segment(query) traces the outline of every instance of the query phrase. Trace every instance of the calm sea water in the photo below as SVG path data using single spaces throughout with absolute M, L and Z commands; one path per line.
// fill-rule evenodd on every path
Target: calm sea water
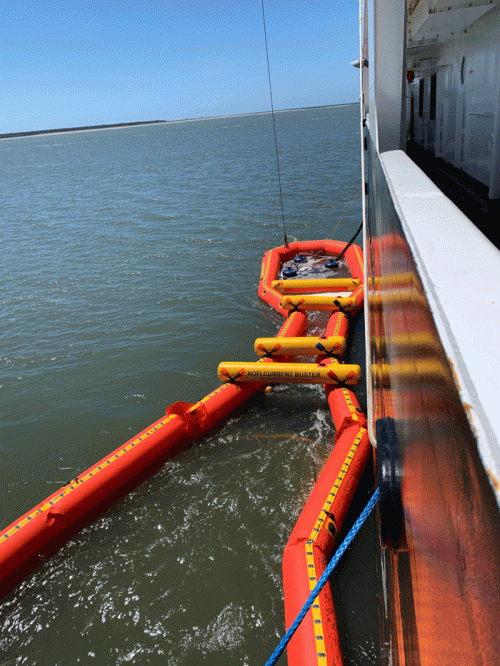
M 34 137 L 0 141 L 2 172 L 0 217 L 2 253 L 0 422 L 1 528 L 163 414 L 166 407 L 177 400 L 194 402 L 219 385 L 215 369 L 222 360 L 254 360 L 253 339 L 274 334 L 282 320 L 256 297 L 262 255 L 267 248 L 283 244 L 271 118 L 266 115 Z M 327 405 L 319 387 L 280 387 L 176 458 L 72 540 L 0 603 L 0 663 L 45 666 L 82 664 L 263 665 L 284 631 L 280 557 L 290 532 L 332 446 L 333 431 Z M 352 105 L 279 112 L 276 116 L 288 240 L 330 237 L 347 241 L 360 222 L 358 107 Z M 377 664 L 376 607 L 366 590 L 376 573 L 372 522 L 343 561 L 333 583 L 348 664 Z M 362 357 L 362 321 L 354 338 L 353 360 Z M 369 494 L 369 482 L 360 499 L 362 505 Z

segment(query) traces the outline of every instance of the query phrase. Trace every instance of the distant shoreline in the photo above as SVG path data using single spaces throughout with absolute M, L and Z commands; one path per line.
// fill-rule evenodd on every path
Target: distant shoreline
M 163 120 L 141 121 L 98 125 L 51 129 L 9 133 L 0 134 L 0 139 L 20 138 L 32 136 L 57 134 L 75 132 L 91 131 L 145 126 L 155 124 L 167 124 L 187 122 L 192 122 L 204 120 L 214 120 L 228 118 L 234 118 L 268 114 L 272 112 L 269 110 L 261 111 L 215 116 L 208 116 L 170 120 Z M 312 109 L 327 108 L 333 106 L 346 106 L 352 104 L 356 104 L 356 102 L 347 103 L 315 106 L 309 107 L 300 107 L 285 109 L 275 110 L 275 113 Z
M 37 130 L 22 132 L 0 134 L 0 139 L 13 138 L 17 138 L 29 136 L 63 133 L 87 131 L 103 129 L 109 129 L 156 124 L 164 123 L 167 121 L 161 120 L 155 120 L 151 121 L 142 121 L 123 123 L 107 124 L 91 126 L 85 126 L 65 128 L 61 128 L 42 130 Z

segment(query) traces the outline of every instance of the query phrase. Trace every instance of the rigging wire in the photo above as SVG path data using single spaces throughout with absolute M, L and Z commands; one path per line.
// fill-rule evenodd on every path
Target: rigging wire
M 343 221 L 352 208 L 354 204 L 359 203 L 359 201 L 353 198 L 345 210 L 343 214 L 335 225 L 331 230 L 326 237 L 327 239 L 331 238 L 332 234 L 334 233 Z M 355 193 L 352 189 L 350 195 Z
M 285 220 L 281 177 L 277 139 L 273 98 L 271 77 L 269 57 L 267 34 L 265 15 L 264 0 L 261 0 L 263 26 L 265 42 L 267 67 L 270 98 L 272 121 L 274 138 L 276 161 L 280 200 L 282 221 L 285 247 L 289 247 L 287 238 Z M 336 260 L 340 260 L 359 234 L 362 228 L 363 222 Z M 352 206 L 352 201 L 344 214 L 334 228 L 327 237 L 328 238 L 336 230 L 347 214 Z
M 266 51 L 267 66 L 271 108 L 272 120 L 274 136 L 275 149 L 279 189 L 283 230 L 284 236 L 285 246 L 288 247 L 288 242 L 286 232 L 283 199 L 278 148 L 275 121 L 275 115 L 273 101 L 271 78 L 269 58 L 266 26 L 264 4 L 264 0 L 261 0 L 263 25 Z
M 351 200 L 351 201 L 344 212 L 342 216 L 325 238 L 330 239 L 333 234 L 337 229 L 343 221 L 355 203 L 359 202 L 356 200 Z M 355 234 L 347 244 L 343 251 L 341 253 L 335 260 L 340 261 L 347 250 L 353 242 L 360 232 L 362 227 L 362 222 L 361 225 L 358 229 Z M 312 258 L 315 258 L 321 255 L 319 251 L 312 254 Z
M 342 252 L 340 253 L 336 259 L 337 263 L 341 259 L 347 250 L 352 244 L 362 229 L 363 225 L 363 221 L 362 221 L 358 229 L 354 235 L 351 239 L 347 244 Z

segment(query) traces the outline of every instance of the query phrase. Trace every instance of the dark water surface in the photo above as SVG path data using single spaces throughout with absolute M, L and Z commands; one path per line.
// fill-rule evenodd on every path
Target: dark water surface
M 177 400 L 194 402 L 219 385 L 215 369 L 222 360 L 254 360 L 254 338 L 274 335 L 282 319 L 256 298 L 263 251 L 283 243 L 270 115 L 265 115 L 23 138 L 0 141 L 2 171 L 0 219 L 2 251 L 0 420 L 1 528 L 163 414 L 166 407 Z M 72 540 L 0 603 L 0 662 L 7 665 L 66 666 L 76 664 L 263 665 L 284 631 L 280 554 L 331 447 L 334 431 L 321 387 L 282 386 L 176 458 Z M 276 117 L 288 238 L 301 240 L 327 237 L 347 241 L 360 222 L 358 107 L 350 105 L 278 113 Z M 352 556 L 348 553 L 333 587 L 340 593 L 339 618 L 346 637 L 346 664 L 375 664 L 376 640 L 371 605 L 359 596 L 374 576 L 373 525 L 368 525 Z M 362 355 L 362 321 L 354 339 L 354 357 Z

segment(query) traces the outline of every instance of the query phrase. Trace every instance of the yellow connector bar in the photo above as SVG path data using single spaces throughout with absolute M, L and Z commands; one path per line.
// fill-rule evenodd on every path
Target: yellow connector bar
M 361 380 L 361 366 L 334 363 L 328 364 L 300 363 L 263 363 L 258 362 L 225 362 L 218 365 L 218 377 L 224 381 L 249 382 L 283 383 L 323 384 L 337 384 L 357 385 Z
M 322 292 L 326 291 L 335 292 L 347 292 L 354 291 L 361 283 L 360 279 L 348 278 L 333 278 L 331 279 L 311 279 L 275 280 L 271 282 L 271 287 L 282 293 L 299 293 Z
M 358 309 L 358 300 L 354 297 L 343 297 L 327 296 L 305 295 L 303 296 L 297 295 L 295 296 L 285 296 L 281 301 L 281 307 L 286 310 L 315 311 L 333 311 L 344 310 L 348 312 Z
M 258 338 L 255 342 L 254 348 L 256 353 L 260 356 L 272 354 L 276 356 L 291 355 L 318 355 L 323 353 L 327 353 L 337 355 L 342 355 L 345 353 L 346 341 L 344 337 L 338 336 L 332 336 L 328 337 L 302 337 L 280 338 Z

